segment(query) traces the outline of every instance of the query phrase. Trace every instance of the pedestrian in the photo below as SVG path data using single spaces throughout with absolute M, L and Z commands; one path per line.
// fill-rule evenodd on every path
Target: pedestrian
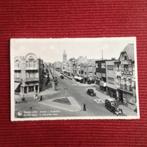
M 25 98 L 23 94 L 22 101 L 23 102 L 25 102 Z
M 83 111 L 86 111 L 86 104 L 83 104 Z
M 37 92 L 34 96 L 34 100 L 37 100 L 38 99 Z
M 44 100 L 43 99 L 42 95 L 41 97 L 40 95 L 40 101 Z

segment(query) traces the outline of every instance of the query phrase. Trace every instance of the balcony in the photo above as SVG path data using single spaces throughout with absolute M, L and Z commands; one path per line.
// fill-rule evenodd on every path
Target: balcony
M 34 81 L 39 81 L 39 77 L 37 78 L 26 78 L 26 82 L 34 82 L 32 81 L 36 82 Z
M 37 71 L 39 69 L 38 66 L 36 67 L 26 67 L 26 70 L 36 70 Z

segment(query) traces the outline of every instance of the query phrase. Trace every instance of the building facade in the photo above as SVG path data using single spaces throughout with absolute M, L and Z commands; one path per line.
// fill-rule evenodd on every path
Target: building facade
M 106 61 L 108 60 L 97 60 L 96 62 L 95 60 L 96 68 L 96 83 L 100 88 L 101 90 L 106 91 Z
M 135 70 L 134 53 L 134 45 L 132 44 L 128 44 L 121 53 L 119 59 L 115 62 L 116 70 L 116 75 L 117 79 L 116 84 L 117 87 L 119 92 L 119 96 L 120 100 L 124 102 L 125 103 L 133 105 L 137 104 L 136 103 L 136 83 L 135 74 L 136 76 Z
M 22 95 L 29 93 L 39 93 L 42 89 L 43 81 L 44 77 L 44 67 L 43 60 L 37 58 L 37 56 L 33 53 L 28 53 L 26 56 L 22 57 L 15 57 L 14 62 L 14 87 L 15 93 L 18 93 Z

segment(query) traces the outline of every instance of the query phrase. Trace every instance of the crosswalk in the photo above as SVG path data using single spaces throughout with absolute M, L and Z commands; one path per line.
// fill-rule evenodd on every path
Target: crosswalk
M 104 103 L 104 100 L 100 99 L 101 98 L 97 98 L 93 100 L 95 101 L 95 102 L 99 104 L 100 103 Z

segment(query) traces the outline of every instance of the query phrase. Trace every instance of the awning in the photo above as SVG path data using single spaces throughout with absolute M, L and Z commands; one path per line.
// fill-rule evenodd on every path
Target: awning
M 18 83 L 14 82 L 14 90 L 16 90 L 21 83 Z

